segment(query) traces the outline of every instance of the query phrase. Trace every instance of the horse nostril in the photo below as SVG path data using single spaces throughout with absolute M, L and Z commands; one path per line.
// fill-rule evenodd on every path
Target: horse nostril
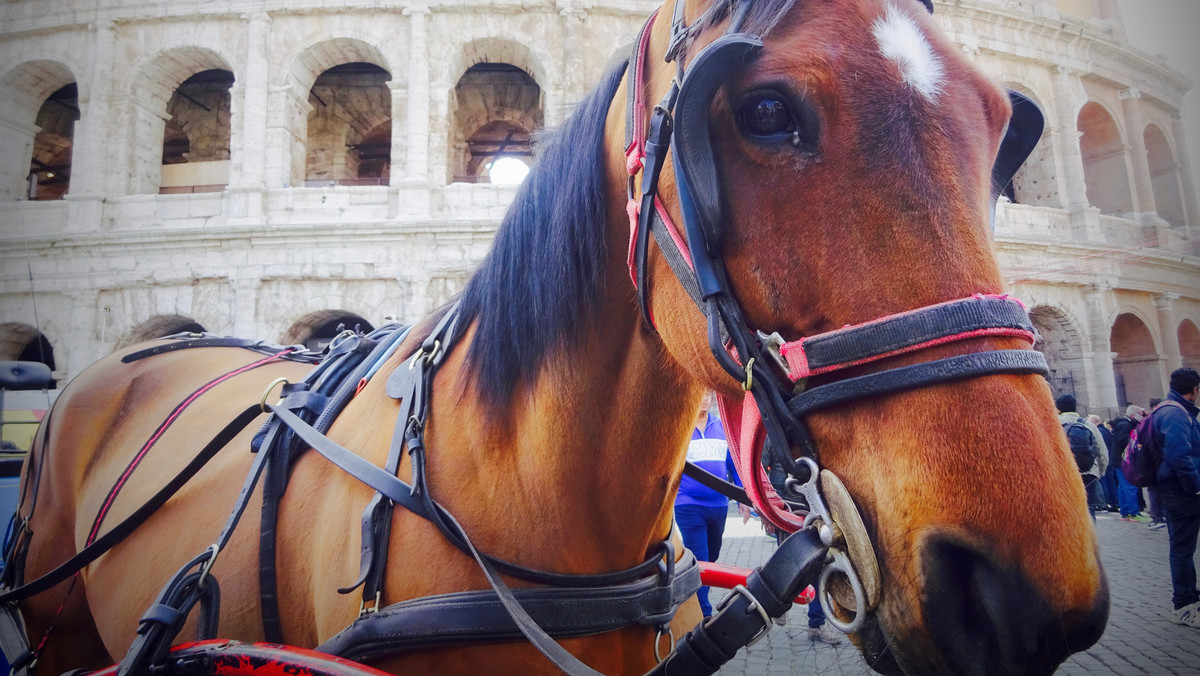
M 1107 601 L 1083 612 L 1057 613 L 1019 571 L 1000 567 L 978 550 L 945 538 L 934 538 L 927 542 L 924 552 L 925 589 L 921 602 L 930 632 L 951 672 L 962 674 L 1012 674 L 1051 673 L 1073 651 L 1082 650 L 1100 637 L 1107 619 Z

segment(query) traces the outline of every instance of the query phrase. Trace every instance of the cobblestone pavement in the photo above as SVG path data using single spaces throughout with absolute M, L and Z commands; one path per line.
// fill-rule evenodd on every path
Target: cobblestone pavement
M 1166 618 L 1171 597 L 1166 530 L 1150 530 L 1147 524 L 1121 521 L 1115 514 L 1098 514 L 1097 527 L 1102 559 L 1109 581 L 1112 603 L 1108 627 L 1098 644 L 1066 661 L 1056 673 L 1065 676 L 1200 675 L 1200 630 L 1175 625 Z M 728 676 L 738 675 L 837 674 L 858 675 L 873 674 L 855 648 L 844 637 L 841 645 L 831 646 L 809 640 L 805 607 L 797 606 L 790 611 L 788 625 L 774 628 L 763 640 L 740 653 L 718 673 Z M 734 511 L 728 520 L 719 563 L 752 567 L 766 560 L 775 543 L 765 536 L 757 519 L 743 525 Z M 725 592 L 714 588 L 711 596 L 714 607 Z

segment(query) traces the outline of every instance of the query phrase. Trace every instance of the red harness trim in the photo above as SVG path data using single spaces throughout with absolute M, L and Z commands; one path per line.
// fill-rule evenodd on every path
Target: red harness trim
M 194 401 L 217 385 L 233 377 L 282 358 L 294 350 L 287 349 L 275 354 L 251 363 L 227 373 L 209 382 L 194 392 L 176 407 L 160 425 L 135 456 L 109 492 L 95 519 L 85 545 L 91 545 L 98 536 L 102 524 L 120 491 L 143 459 L 165 432 Z
M 804 378 L 847 368 L 956 341 L 985 336 L 1017 337 L 1026 339 L 1032 346 L 1035 341 L 1033 334 L 1027 330 L 1012 328 L 996 328 L 980 329 L 942 337 L 854 361 L 844 362 L 813 369 L 809 367 L 808 359 L 805 350 L 805 343 L 814 339 L 834 336 L 938 307 L 956 304 L 967 299 L 959 299 L 891 315 L 857 325 L 848 326 L 818 335 L 806 337 L 783 345 L 780 349 L 790 368 L 788 375 L 793 382 Z M 1023 302 L 1006 294 L 975 294 L 969 298 L 981 299 L 985 298 L 1011 300 L 1019 304 L 1023 309 L 1027 309 Z
M 759 410 L 753 396 L 745 395 L 741 401 L 718 395 L 718 404 L 736 469 L 743 480 L 745 490 L 762 517 L 776 527 L 792 533 L 803 526 L 804 516 L 790 513 L 771 485 L 762 464 L 762 454 L 766 433 Z M 1025 338 L 1033 345 L 1034 337 L 1029 331 L 1005 328 L 966 331 L 855 361 L 841 363 L 818 369 L 809 369 L 804 352 L 804 341 L 846 332 L 899 317 L 972 299 L 993 298 L 1010 300 L 1026 307 L 1023 302 L 1006 294 L 976 294 L 968 298 L 951 301 L 891 315 L 858 325 L 850 326 L 787 343 L 780 349 L 790 367 L 789 377 L 794 381 L 820 373 L 826 373 L 933 346 L 983 336 L 1009 336 Z

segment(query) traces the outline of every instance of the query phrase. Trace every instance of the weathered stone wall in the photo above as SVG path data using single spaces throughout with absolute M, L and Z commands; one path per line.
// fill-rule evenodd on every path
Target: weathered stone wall
M 187 317 L 211 331 L 280 340 L 333 311 L 353 314 L 378 325 L 386 315 L 413 321 L 457 292 L 484 255 L 514 188 L 452 181 L 459 173 L 477 171 L 467 140 L 493 122 L 528 131 L 559 123 L 632 38 L 655 0 L 585 3 L 568 0 L 501 0 L 380 6 L 373 0 L 191 0 L 80 4 L 74 0 L 13 0 L 0 7 L 0 324 L 34 325 L 53 344 L 58 378 L 66 379 L 161 317 Z M 992 77 L 1030 96 L 1047 113 L 1044 139 L 1016 179 L 1013 204 L 1002 198 L 996 217 L 996 248 L 1011 290 L 1031 303 L 1060 388 L 1070 386 L 1088 409 L 1112 413 L 1124 397 L 1146 395 L 1180 363 L 1200 363 L 1200 222 L 1179 109 L 1190 83 L 1162 62 L 1127 45 L 1112 0 L 937 0 L 936 20 Z M 22 199 L 40 125 L 59 126 L 38 116 L 47 96 L 76 82 L 80 114 L 72 132 L 70 187 L 64 199 L 36 202 Z M 164 194 L 163 151 L 168 134 L 188 136 L 188 162 L 227 162 L 228 183 L 212 193 Z M 209 112 L 177 96 L 187 78 L 214 68 L 234 74 L 232 87 L 191 93 Z M 369 63 L 387 74 L 368 83 L 318 79 L 333 67 Z M 480 63 L 511 65 L 520 71 L 488 79 L 467 72 Z M 382 144 L 370 166 L 348 146 Z M 1080 140 L 1103 130 L 1114 143 L 1099 147 Z M 345 184 L 363 174 L 385 177 L 371 185 Z M 1142 327 L 1153 348 L 1126 339 Z M 1096 146 L 1114 169 L 1096 171 Z M 1121 205 L 1105 201 L 1119 191 Z

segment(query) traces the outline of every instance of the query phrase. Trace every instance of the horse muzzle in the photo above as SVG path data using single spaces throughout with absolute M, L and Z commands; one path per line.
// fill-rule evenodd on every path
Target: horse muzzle
M 936 658 L 915 666 L 920 673 L 948 673 L 969 675 L 1050 674 L 1070 655 L 1088 648 L 1101 637 L 1107 622 L 1109 607 L 1107 582 L 1101 567 L 1096 592 L 1088 604 L 1069 608 L 1054 607 L 1020 569 L 1002 563 L 979 549 L 950 536 L 933 535 L 924 542 L 921 559 L 924 582 L 921 598 L 921 609 Z M 897 662 L 910 672 L 908 656 L 898 656 Z

